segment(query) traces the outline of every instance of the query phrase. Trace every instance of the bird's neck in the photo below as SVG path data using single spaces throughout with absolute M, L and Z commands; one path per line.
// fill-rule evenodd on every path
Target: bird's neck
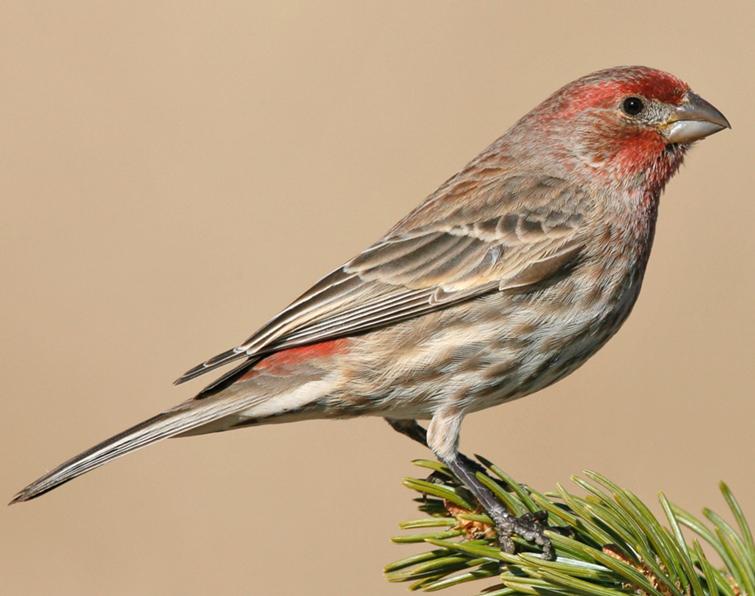
M 599 200 L 600 219 L 611 229 L 610 235 L 612 239 L 604 248 L 617 256 L 621 255 L 631 261 L 641 277 L 644 272 L 652 246 L 654 237 L 660 197 L 667 183 L 681 165 L 687 147 L 673 145 L 665 148 L 642 160 L 634 160 L 635 167 L 627 167 L 626 163 L 607 164 L 609 184 L 603 187 L 609 189 L 610 196 Z

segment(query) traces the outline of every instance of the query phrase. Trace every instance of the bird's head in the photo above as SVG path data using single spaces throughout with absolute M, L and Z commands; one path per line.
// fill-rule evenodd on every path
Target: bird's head
M 692 143 L 731 126 L 723 114 L 712 105 L 690 90 L 687 84 L 669 73 L 641 66 L 629 66 L 602 70 L 578 79 L 559 90 L 534 111 L 530 124 L 541 123 L 549 132 L 549 137 L 556 147 L 573 158 L 574 164 L 595 174 L 602 174 L 619 179 L 643 179 L 647 184 L 649 174 L 662 178 L 656 181 L 661 187 L 680 164 L 685 150 Z

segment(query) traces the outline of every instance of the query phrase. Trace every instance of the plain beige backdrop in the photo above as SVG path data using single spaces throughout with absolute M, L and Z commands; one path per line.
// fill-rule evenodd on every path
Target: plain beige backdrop
M 755 151 L 755 5 L 750 1 L 728 3 L 652 2 L 381 2 L 3 2 L 0 6 L 0 226 L 2 396 L 0 400 L 0 496 L 6 498 L 50 467 L 108 435 L 190 396 L 201 384 L 173 388 L 170 382 L 184 369 L 242 339 L 311 283 L 373 240 L 525 112 L 564 83 L 597 68 L 635 62 L 678 74 L 727 115 L 734 127 L 696 147 L 663 199 L 656 243 L 640 302 L 619 336 L 577 373 L 542 394 L 467 418 L 461 446 L 492 458 L 517 477 L 545 490 L 584 468 L 597 469 L 652 501 L 660 488 L 689 509 L 722 508 L 716 482 L 727 479 L 755 520 L 753 363 L 755 359 Z M 376 419 L 267 427 L 162 443 L 107 466 L 31 503 L 0 509 L 0 593 L 12 595 L 307 595 L 404 594 L 407 586 L 385 584 L 381 566 L 412 551 L 389 542 L 399 520 L 415 515 L 410 493 L 399 484 L 424 451 Z M 481 584 L 452 592 L 473 593 Z

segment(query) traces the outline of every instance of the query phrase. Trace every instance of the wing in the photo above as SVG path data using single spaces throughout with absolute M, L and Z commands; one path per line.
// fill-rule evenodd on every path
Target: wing
M 187 371 L 175 383 L 182 383 L 240 358 L 248 358 L 254 363 L 261 357 L 280 350 L 361 333 L 421 315 L 490 293 L 541 283 L 577 259 L 584 243 L 584 220 L 590 208 L 587 196 L 561 179 L 521 176 L 478 181 L 474 193 L 467 192 L 465 201 L 454 200 L 455 184 L 464 184 L 459 175 L 430 197 L 380 241 L 321 280 L 239 346 L 218 355 Z M 204 391 L 218 386 L 233 375 L 232 371 Z

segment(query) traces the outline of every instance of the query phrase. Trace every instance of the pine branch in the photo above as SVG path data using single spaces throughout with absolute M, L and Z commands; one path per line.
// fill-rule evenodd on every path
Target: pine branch
M 515 516 L 538 511 L 547 512 L 548 533 L 557 552 L 557 561 L 545 561 L 533 546 L 517 538 L 518 554 L 501 553 L 489 518 L 479 508 L 473 498 L 444 465 L 436 461 L 418 460 L 415 464 L 432 472 L 427 479 L 406 478 L 404 485 L 420 493 L 418 509 L 428 516 L 399 524 L 402 529 L 419 531 L 392 538 L 395 543 L 425 543 L 431 549 L 385 566 L 386 578 L 392 582 L 410 582 L 410 590 L 436 591 L 454 585 L 486 578 L 497 578 L 497 583 L 480 592 L 486 596 L 502 596 L 512 594 L 610 596 L 629 594 L 660 596 L 708 595 L 713 596 L 755 595 L 755 544 L 745 516 L 726 483 L 719 487 L 735 522 L 736 529 L 707 508 L 703 513 L 705 522 L 668 501 L 662 493 L 659 499 L 666 520 L 660 521 L 635 495 L 593 471 L 571 480 L 586 493 L 580 497 L 559 485 L 554 493 L 541 493 L 514 481 L 497 466 L 478 456 L 486 471 L 477 476 Z M 723 562 L 722 569 L 711 563 L 702 545 L 706 544 Z

